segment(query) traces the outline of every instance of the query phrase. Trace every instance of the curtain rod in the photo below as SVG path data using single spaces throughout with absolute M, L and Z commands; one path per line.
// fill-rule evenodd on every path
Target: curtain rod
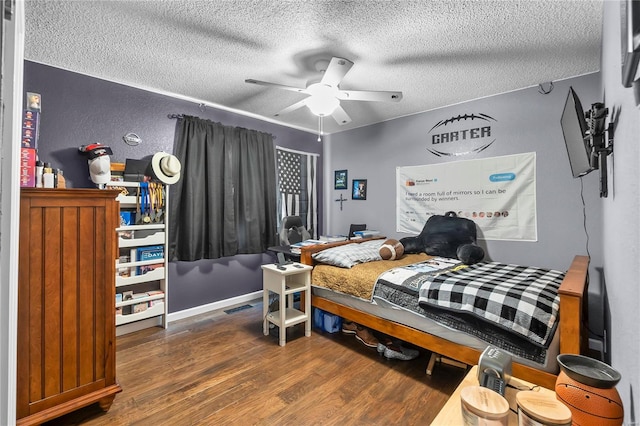
M 169 114 L 166 116 L 170 119 L 180 119 L 184 118 L 184 115 L 182 114 Z M 276 140 L 276 136 L 271 134 L 273 140 Z M 207 121 L 209 121 L 208 119 Z M 219 124 L 221 124 L 220 122 Z
M 278 150 L 285 151 L 297 154 L 320 157 L 320 154 L 316 153 L 309 152 L 296 150 L 288 148 L 283 147 L 276 145 L 276 149 Z M 275 141 L 275 136 L 273 136 L 273 137 Z

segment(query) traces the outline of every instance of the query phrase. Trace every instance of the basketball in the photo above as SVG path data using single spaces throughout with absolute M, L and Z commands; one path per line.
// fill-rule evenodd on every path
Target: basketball
M 624 413 L 622 402 L 618 393 L 615 387 L 606 389 L 598 388 L 580 383 L 567 376 L 562 370 L 556 381 L 555 389 L 557 398 L 569 408 L 572 414 L 572 421 L 573 425 L 582 426 L 594 425 L 613 426 L 622 425 L 623 421 Z
M 398 240 L 394 239 L 387 239 L 382 245 L 379 250 L 379 253 L 383 260 L 394 260 L 398 259 L 402 257 L 404 253 L 404 247 Z

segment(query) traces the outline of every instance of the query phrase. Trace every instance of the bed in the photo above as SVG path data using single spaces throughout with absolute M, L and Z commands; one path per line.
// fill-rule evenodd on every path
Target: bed
M 396 300 L 385 293 L 398 294 L 404 292 L 392 285 L 386 289 L 375 279 L 395 268 L 427 261 L 432 258 L 426 254 L 406 255 L 395 261 L 376 260 L 349 268 L 342 268 L 325 264 L 314 259 L 322 255 L 322 251 L 355 242 L 349 241 L 302 247 L 300 263 L 315 266 L 312 275 L 312 306 L 431 351 L 432 355 L 427 371 L 432 367 L 434 357 L 451 360 L 466 365 L 475 365 L 485 347 L 494 343 L 485 341 L 486 332 L 468 333 L 454 329 L 450 324 L 441 324 L 437 313 L 432 319 L 423 314 L 430 308 L 423 304 L 422 294 L 412 303 L 418 307 L 399 307 Z M 588 257 L 577 255 L 567 270 L 559 277 L 556 289 L 559 296 L 557 320 L 548 338 L 542 359 L 534 357 L 530 358 L 526 353 L 529 349 L 523 348 L 513 354 L 512 372 L 514 376 L 550 389 L 554 388 L 558 370 L 556 355 L 560 353 L 586 354 L 587 348 L 587 313 Z M 360 294 L 351 287 L 358 280 L 366 291 Z M 325 285 L 324 281 L 334 273 L 338 274 Z

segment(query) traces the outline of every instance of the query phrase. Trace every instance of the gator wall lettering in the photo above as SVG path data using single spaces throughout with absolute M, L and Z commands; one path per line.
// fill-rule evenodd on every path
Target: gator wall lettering
M 437 156 L 459 156 L 483 151 L 495 142 L 495 131 L 493 124 L 498 121 L 489 115 L 481 113 L 472 113 L 457 116 L 442 120 L 435 124 L 428 133 L 428 143 L 427 150 Z

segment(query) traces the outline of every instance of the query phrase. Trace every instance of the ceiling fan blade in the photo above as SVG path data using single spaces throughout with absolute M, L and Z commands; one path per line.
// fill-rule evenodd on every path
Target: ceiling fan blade
M 263 86 L 276 88 L 283 89 L 300 93 L 304 93 L 308 94 L 306 88 L 301 88 L 275 83 L 268 82 L 252 79 L 245 79 L 245 83 L 255 84 Z
M 402 92 L 392 91 L 369 91 L 347 90 L 340 90 L 337 95 L 338 99 L 343 100 L 370 101 L 386 101 L 399 102 L 403 96 Z
M 286 114 L 302 107 L 306 105 L 305 100 L 306 102 L 306 98 L 302 100 L 293 104 L 288 107 L 287 107 L 275 114 L 273 115 L 277 117 L 281 115 Z
M 349 123 L 352 121 L 351 119 L 344 109 L 339 105 L 334 111 L 332 114 L 332 116 L 336 121 L 339 125 L 344 125 Z
M 321 83 L 331 86 L 337 87 L 341 81 L 354 64 L 354 63 L 348 60 L 343 58 L 333 57 L 330 62 L 321 80 Z

